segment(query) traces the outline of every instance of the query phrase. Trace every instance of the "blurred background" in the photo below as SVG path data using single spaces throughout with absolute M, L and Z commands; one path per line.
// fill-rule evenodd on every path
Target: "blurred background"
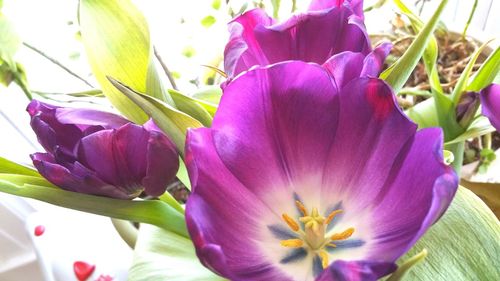
M 207 66 L 221 68 L 224 46 L 228 38 L 227 24 L 233 16 L 255 7 L 262 7 L 271 15 L 278 15 L 280 19 L 287 19 L 293 10 L 305 12 L 310 0 L 282 0 L 277 14 L 272 5 L 277 1 L 210 0 L 156 1 L 152 0 L 132 1 L 141 9 L 149 23 L 152 41 L 159 56 L 168 67 L 179 89 L 184 93 L 191 94 L 221 82 L 221 76 Z M 92 76 L 83 47 L 80 41 L 77 14 L 78 0 L 0 0 L 2 16 L 8 19 L 23 43 L 13 58 L 24 69 L 28 86 L 35 98 L 47 100 L 54 103 L 65 102 L 80 106 L 94 107 L 112 110 L 104 98 L 76 98 L 64 94 L 86 92 L 98 88 L 98 84 Z M 74 245 L 76 240 L 87 240 L 74 248 L 81 252 L 84 245 L 93 245 L 99 255 L 106 255 L 106 251 L 123 251 L 125 256 L 129 250 L 125 244 L 106 245 L 107 240 L 120 240 L 109 223 L 109 219 L 67 210 L 32 200 L 26 200 L 0 193 L 0 280 L 50 280 L 51 276 L 44 275 L 42 268 L 46 266 L 38 261 L 26 227 L 26 218 L 38 210 L 48 215 L 34 219 L 56 224 L 78 221 L 73 230 L 58 241 L 62 244 Z M 0 156 L 21 163 L 30 164 L 29 154 L 42 150 L 29 125 L 29 115 L 24 111 L 29 101 L 21 88 L 15 82 L 7 86 L 0 84 Z M 500 0 L 478 0 L 476 7 L 473 0 L 450 0 L 442 16 L 442 27 L 461 34 L 475 5 L 475 11 L 466 34 L 481 42 L 500 37 L 499 20 Z M 398 13 L 392 1 L 365 0 L 366 26 L 370 34 L 393 34 L 404 19 Z M 406 0 L 406 4 L 424 19 L 429 17 L 441 1 L 435 0 Z M 0 25 L 0 45 L 11 39 L 5 36 Z M 125 270 L 130 259 L 130 252 L 122 263 Z M 101 240 L 89 234 L 98 232 Z M 498 46 L 498 40 L 491 45 Z

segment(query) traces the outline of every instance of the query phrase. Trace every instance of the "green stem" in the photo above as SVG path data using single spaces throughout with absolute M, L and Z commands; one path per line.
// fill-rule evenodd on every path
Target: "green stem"
M 128 246 L 132 249 L 136 248 L 135 247 L 136 241 L 137 241 L 138 231 L 133 225 L 130 221 L 122 220 L 111 218 L 111 221 L 114 227 L 120 236 Z
M 492 147 L 492 134 L 490 133 L 484 135 L 484 148 L 489 149 L 493 148 Z
M 461 36 L 462 40 L 465 40 L 466 35 L 468 28 L 475 13 L 477 7 L 478 1 L 479 0 L 474 0 L 473 6 L 470 14 Z
M 458 175 L 460 176 L 461 169 L 463 162 L 463 158 L 465 142 L 464 141 L 456 143 L 450 144 L 445 145 L 444 149 L 449 151 L 453 153 L 454 155 L 454 160 L 452 164 L 453 167 L 457 174 Z

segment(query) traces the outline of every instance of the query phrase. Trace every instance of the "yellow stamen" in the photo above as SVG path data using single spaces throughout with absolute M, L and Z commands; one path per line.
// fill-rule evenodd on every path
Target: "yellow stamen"
M 351 227 L 340 233 L 336 233 L 331 236 L 330 239 L 333 240 L 344 240 L 348 238 L 354 233 L 355 229 L 352 227 Z
M 287 240 L 282 240 L 281 239 L 280 244 L 285 247 L 298 248 L 303 246 L 303 241 L 300 239 L 289 239 Z
M 297 222 L 292 218 L 286 214 L 282 214 L 282 217 L 283 219 L 287 224 L 290 228 L 291 229 L 296 232 L 299 230 L 299 226 Z
M 328 254 L 326 251 L 322 250 L 319 253 L 319 255 L 321 259 L 323 269 L 327 268 L 329 263 Z
M 333 243 L 329 243 L 325 246 L 333 247 L 331 248 L 336 248 L 337 246 L 337 245 Z
M 305 207 L 300 201 L 296 200 L 295 202 L 297 207 L 301 212 L 304 216 L 308 216 L 308 213 Z
M 331 212 L 328 216 L 325 221 L 326 226 L 327 225 L 332 221 L 335 216 L 342 212 L 342 210 L 338 209 L 340 210 L 335 210 Z

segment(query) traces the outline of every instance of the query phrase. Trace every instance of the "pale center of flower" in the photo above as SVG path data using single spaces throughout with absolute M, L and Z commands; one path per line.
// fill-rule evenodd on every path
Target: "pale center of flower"
M 335 216 L 343 211 L 340 209 L 332 211 L 327 217 L 320 215 L 317 208 L 313 207 L 311 213 L 308 212 L 304 205 L 299 201 L 295 201 L 296 205 L 303 215 L 298 220 L 304 224 L 304 229 L 301 228 L 296 220 L 287 214 L 282 214 L 282 218 L 287 224 L 291 230 L 297 233 L 299 238 L 293 239 L 281 240 L 280 244 L 285 247 L 298 248 L 303 247 L 308 249 L 321 258 L 322 267 L 325 268 L 329 265 L 328 254 L 326 250 L 327 247 L 335 248 L 337 246 L 334 241 L 344 240 L 348 239 L 353 234 L 355 229 L 351 227 L 341 232 L 335 233 L 331 235 L 327 235 L 326 230 L 329 223 L 331 223 Z

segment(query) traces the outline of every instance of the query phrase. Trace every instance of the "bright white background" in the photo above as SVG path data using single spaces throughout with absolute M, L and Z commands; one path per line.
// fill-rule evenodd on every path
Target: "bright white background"
M 180 89 L 189 94 L 197 88 L 190 80 L 200 80 L 206 70 L 202 65 L 212 65 L 222 58 L 222 54 L 227 37 L 226 22 L 230 20 L 223 0 L 221 9 L 217 11 L 211 7 L 212 0 L 155 1 L 151 0 L 134 1 L 144 13 L 149 22 L 152 40 L 172 72 L 181 74 L 177 81 Z M 97 83 L 92 78 L 83 49 L 76 35 L 78 31 L 76 15 L 78 2 L 74 0 L 4 0 L 3 13 L 13 21 L 22 39 L 56 59 L 72 70 L 93 83 L 97 88 Z M 41 150 L 29 125 L 29 119 L 25 109 L 28 101 L 20 89 L 13 83 L 8 89 L 0 85 L 0 156 L 22 163 L 30 163 L 29 154 Z M 22 47 L 15 58 L 27 69 L 28 81 L 32 90 L 62 93 L 89 90 L 87 86 L 31 50 Z M 468 33 L 483 41 L 494 37 L 499 38 L 498 13 L 500 9 L 500 0 L 480 0 L 477 10 Z M 472 0 L 450 0 L 442 18 L 446 25 L 452 30 L 461 31 L 465 23 L 472 6 Z M 383 9 L 372 11 L 367 14 L 366 24 L 369 32 L 378 32 L 388 28 L 393 15 L 392 7 L 388 5 Z M 20 268 L 34 261 L 34 255 L 31 248 L 21 245 L 8 253 L 0 247 L 0 277 L 2 262 L 16 259 Z M 25 229 L 3 223 L 0 215 L 0 234 L 4 233 L 13 239 L 26 240 L 26 235 L 17 236 L 17 232 Z M 46 204 L 29 202 L 37 208 L 69 217 L 76 215 L 58 208 L 50 208 Z M 213 16 L 218 20 L 210 27 L 206 29 L 199 21 L 209 15 Z M 282 0 L 281 18 L 287 18 L 291 1 Z M 433 0 L 425 6 L 424 17 L 432 13 L 439 1 Z M 297 0 L 299 11 L 307 7 L 309 0 Z M 237 11 L 245 1 L 231 1 L 232 8 Z M 194 49 L 194 55 L 189 58 L 182 54 Z M 5 200 L 10 197 L 2 196 L 0 200 L 0 208 Z M 365 0 L 365 6 L 372 4 L 376 1 Z M 23 212 L 18 210 L 19 219 L 23 218 Z M 37 276 L 38 272 L 32 268 L 32 275 Z M 408 4 L 415 1 L 405 0 Z

